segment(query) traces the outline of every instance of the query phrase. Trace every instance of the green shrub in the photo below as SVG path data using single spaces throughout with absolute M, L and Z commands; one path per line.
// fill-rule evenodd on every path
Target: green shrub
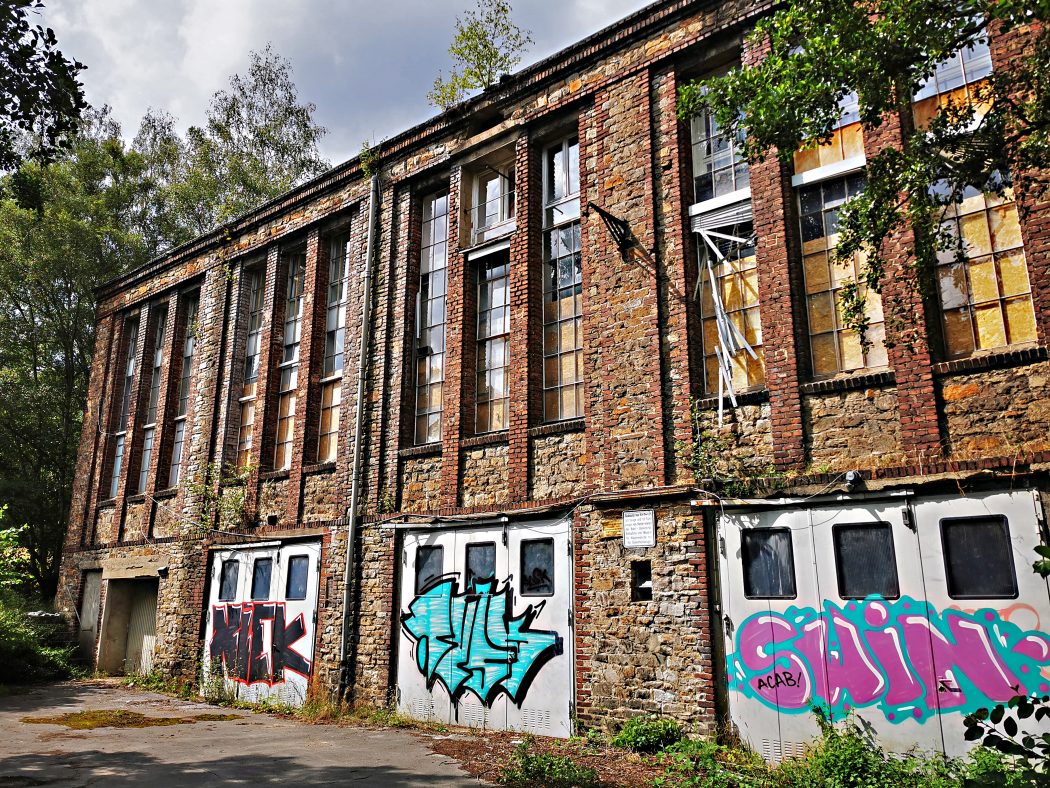
M 654 715 L 645 715 L 629 719 L 611 741 L 614 746 L 632 750 L 641 753 L 654 753 L 680 741 L 682 737 L 682 730 L 676 721 Z
M 756 754 L 744 747 L 723 745 L 711 740 L 694 740 L 684 739 L 665 748 L 662 760 L 665 770 L 664 775 L 654 782 L 658 786 L 669 788 L 721 788 L 726 785 L 738 788 L 760 788 L 769 784 L 770 772 L 764 761 Z
M 0 684 L 14 684 L 65 678 L 72 674 L 71 659 L 73 648 L 67 645 L 55 645 L 67 641 L 64 623 L 33 622 L 26 614 L 26 605 L 21 599 L 8 592 L 0 596 Z
M 527 734 L 521 743 L 515 747 L 510 761 L 504 768 L 500 778 L 501 784 L 518 788 L 597 788 L 599 783 L 596 771 L 592 768 L 577 764 L 570 757 L 530 752 L 535 738 Z

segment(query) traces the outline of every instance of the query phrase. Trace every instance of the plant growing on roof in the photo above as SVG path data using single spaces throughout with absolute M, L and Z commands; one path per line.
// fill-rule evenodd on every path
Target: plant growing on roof
M 519 27 L 511 20 L 512 7 L 508 0 L 478 0 L 477 10 L 467 12 L 462 19 L 457 16 L 454 36 L 448 51 L 455 64 L 446 79 L 440 72 L 426 98 L 432 105 L 444 110 L 464 99 L 470 91 L 489 87 L 520 63 L 522 55 L 533 42 L 530 32 Z

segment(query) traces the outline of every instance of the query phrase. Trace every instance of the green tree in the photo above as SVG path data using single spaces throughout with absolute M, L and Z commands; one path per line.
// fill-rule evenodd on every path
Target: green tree
M 172 116 L 151 111 L 144 117 L 132 147 L 145 159 L 146 181 L 141 210 L 144 235 L 155 252 L 186 242 L 327 170 L 331 164 L 320 156 L 317 144 L 328 131 L 314 121 L 315 104 L 300 102 L 290 63 L 268 47 L 261 52 L 252 52 L 247 76 L 232 75 L 228 88 L 213 94 L 203 127 L 189 127 L 185 139 L 179 138 Z
M 27 152 L 43 160 L 52 157 L 74 130 L 87 105 L 77 75 L 84 67 L 81 63 L 67 59 L 57 47 L 57 42 L 53 30 L 31 22 L 30 15 L 43 7 L 43 2 L 19 2 L 15 0 L 0 1 L 0 171 L 14 170 Z
M 743 151 L 752 162 L 774 152 L 787 162 L 800 146 L 828 141 L 841 116 L 840 101 L 855 92 L 865 131 L 881 126 L 890 115 L 901 118 L 902 130 L 897 142 L 866 161 L 867 188 L 840 213 L 838 255 L 843 261 L 862 248 L 868 251 L 862 282 L 878 293 L 887 261 L 881 253 L 883 239 L 909 224 L 917 234 L 913 263 L 922 292 L 930 292 L 937 253 L 963 254 L 960 240 L 940 225 L 946 209 L 971 189 L 1002 193 L 1012 176 L 1014 189 L 1036 195 L 1046 190 L 1045 169 L 1050 163 L 1050 35 L 1050 0 L 791 0 L 785 7 L 756 24 L 749 41 L 766 55 L 755 64 L 733 70 L 724 76 L 682 86 L 677 109 L 683 120 L 708 107 L 727 136 L 748 135 Z M 911 103 L 916 90 L 955 52 L 985 40 L 991 28 L 999 34 L 1035 22 L 1030 50 L 974 89 L 972 101 L 949 101 L 921 129 L 912 122 Z M 853 328 L 864 330 L 862 289 L 853 286 L 844 303 Z
M 46 598 L 53 596 L 57 583 L 59 558 L 68 519 L 71 490 L 94 339 L 94 288 L 104 281 L 148 259 L 136 225 L 135 204 L 141 184 L 142 159 L 126 150 L 118 127 L 104 111 L 87 113 L 82 133 L 65 156 L 53 163 L 25 162 L 19 171 L 4 177 L 0 202 L 0 504 L 7 504 L 6 521 L 15 527 L 28 526 L 18 534 L 27 552 L 27 570 L 37 592 Z
M 496 83 L 502 75 L 510 72 L 520 63 L 522 55 L 533 42 L 530 32 L 519 28 L 511 19 L 512 8 L 509 0 L 478 0 L 477 9 L 466 13 L 464 19 L 456 18 L 455 35 L 448 51 L 455 63 L 447 79 L 440 72 L 427 96 L 431 104 L 444 110 L 463 99 L 471 90 L 484 89 Z

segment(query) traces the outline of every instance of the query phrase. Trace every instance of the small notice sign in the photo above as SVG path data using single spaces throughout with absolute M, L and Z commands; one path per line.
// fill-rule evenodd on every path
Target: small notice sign
M 625 548 L 647 548 L 656 546 L 655 521 L 655 514 L 653 509 L 624 511 L 622 517 L 623 542 Z

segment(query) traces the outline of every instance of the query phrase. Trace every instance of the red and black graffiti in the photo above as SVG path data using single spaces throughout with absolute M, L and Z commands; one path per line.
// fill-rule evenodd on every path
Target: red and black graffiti
M 260 602 L 212 606 L 212 637 L 209 647 L 211 660 L 219 660 L 227 677 L 243 684 L 263 682 L 271 686 L 283 682 L 286 669 L 308 678 L 310 674 L 312 662 L 291 647 L 306 635 L 306 626 L 303 614 L 286 625 L 284 603 Z M 269 650 L 265 649 L 266 644 L 265 629 L 270 629 Z

